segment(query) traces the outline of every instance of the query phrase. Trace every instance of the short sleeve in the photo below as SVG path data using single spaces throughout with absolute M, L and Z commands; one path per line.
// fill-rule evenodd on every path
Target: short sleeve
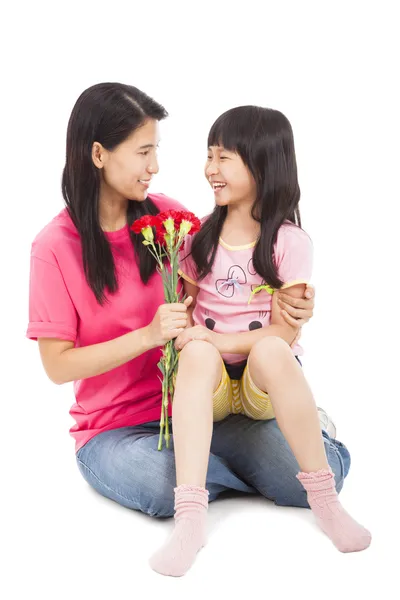
M 191 254 L 193 236 L 187 235 L 185 238 L 184 248 L 180 250 L 179 255 L 179 274 L 187 281 L 192 284 L 197 286 L 198 275 L 196 266 Z
M 75 342 L 77 335 L 77 313 L 69 294 L 59 268 L 57 264 L 53 264 L 32 254 L 30 272 L 29 303 L 29 323 L 26 336 L 33 340 L 43 337 L 57 338 Z
M 291 287 L 298 284 L 305 284 L 309 283 L 312 275 L 313 257 L 313 245 L 311 240 L 307 233 L 300 228 L 294 225 L 285 224 L 279 229 L 275 250 L 275 259 L 279 277 L 283 283 L 282 289 Z

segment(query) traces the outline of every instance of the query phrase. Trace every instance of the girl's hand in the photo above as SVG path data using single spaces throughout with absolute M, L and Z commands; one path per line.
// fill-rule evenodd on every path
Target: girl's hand
M 216 339 L 217 334 L 213 332 L 207 328 L 200 325 L 195 326 L 186 328 L 177 338 L 175 342 L 175 347 L 179 352 L 183 349 L 186 344 L 193 340 L 199 340 L 206 341 L 214 345 L 215 345 Z
M 278 304 L 282 312 L 281 313 L 286 322 L 293 327 L 300 328 L 311 319 L 313 315 L 315 291 L 314 287 L 308 284 L 305 291 L 305 297 L 301 298 L 295 298 L 284 293 L 286 292 L 277 290 L 278 298 Z
M 192 301 L 192 297 L 188 297 L 183 303 L 171 303 L 160 305 L 152 321 L 147 327 L 147 331 L 150 347 L 154 347 L 162 346 L 172 339 L 176 338 L 186 329 L 188 322 L 187 309 L 190 305 Z

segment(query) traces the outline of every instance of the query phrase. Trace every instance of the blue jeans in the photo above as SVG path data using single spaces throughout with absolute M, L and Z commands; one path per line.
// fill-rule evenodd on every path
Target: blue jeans
M 98 434 L 83 446 L 76 455 L 79 468 L 86 481 L 101 494 L 128 508 L 138 510 L 155 517 L 169 517 L 174 515 L 174 488 L 176 484 L 175 463 L 172 442 L 169 449 L 157 450 L 159 434 L 159 421 L 154 421 L 141 425 L 115 429 Z M 256 421 L 241 415 L 231 415 L 222 421 L 214 423 L 214 428 L 206 484 L 211 502 L 223 492 L 235 491 L 253 494 L 260 494 L 281 506 L 309 507 L 304 489 L 295 476 L 299 470 L 298 464 L 279 428 L 275 419 L 267 421 Z M 331 438 L 323 431 L 325 450 L 330 465 L 335 475 L 336 487 L 339 493 L 350 468 L 350 455 L 346 447 L 340 442 Z

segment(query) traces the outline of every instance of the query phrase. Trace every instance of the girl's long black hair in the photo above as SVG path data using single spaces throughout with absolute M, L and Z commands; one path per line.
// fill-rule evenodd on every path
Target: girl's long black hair
M 99 197 L 101 176 L 92 159 L 92 146 L 95 141 L 100 143 L 108 150 L 112 150 L 126 139 L 148 119 L 163 120 L 168 114 L 163 107 L 137 88 L 119 83 L 102 83 L 93 86 L 84 91 L 78 99 L 72 111 L 68 124 L 66 150 L 66 162 L 62 177 L 62 192 L 67 209 L 81 239 L 83 263 L 87 281 L 99 303 L 104 304 L 107 290 L 112 293 L 118 289 L 118 285 L 114 261 L 109 242 L 100 225 L 99 216 Z M 156 262 L 142 243 L 140 237 L 130 232 L 133 248 L 142 281 L 146 284 L 156 268 Z M 156 215 L 159 211 L 149 198 L 142 202 L 132 200 L 128 203 L 127 218 L 129 226 L 138 218 L 146 214 Z
M 256 271 L 272 288 L 279 289 L 283 284 L 278 275 L 274 261 L 273 250 L 279 228 L 287 220 L 300 227 L 301 223 L 299 208 L 300 192 L 297 174 L 297 168 L 292 128 L 287 118 L 280 111 L 254 106 L 242 106 L 230 110 L 221 115 L 212 126 L 208 138 L 208 147 L 219 146 L 238 154 L 250 171 L 256 183 L 257 195 L 252 210 L 252 217 L 260 223 L 260 235 L 253 252 L 253 263 Z M 192 241 L 192 257 L 197 267 L 200 280 L 211 272 L 215 258 L 221 233 L 227 214 L 227 206 L 217 206 Z

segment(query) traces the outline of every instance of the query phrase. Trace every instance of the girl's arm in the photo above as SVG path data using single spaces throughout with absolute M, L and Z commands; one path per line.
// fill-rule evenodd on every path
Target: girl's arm
M 281 314 L 281 310 L 278 303 L 278 295 L 274 292 L 272 299 L 271 324 L 260 329 L 243 333 L 235 334 L 213 334 L 213 341 L 220 353 L 239 354 L 249 354 L 251 349 L 256 342 L 265 337 L 270 336 L 280 337 L 290 345 L 292 344 L 296 337 L 299 329 L 299 325 L 289 325 Z M 304 294 L 306 285 L 301 284 L 285 289 L 285 294 L 295 298 L 302 298 Z

